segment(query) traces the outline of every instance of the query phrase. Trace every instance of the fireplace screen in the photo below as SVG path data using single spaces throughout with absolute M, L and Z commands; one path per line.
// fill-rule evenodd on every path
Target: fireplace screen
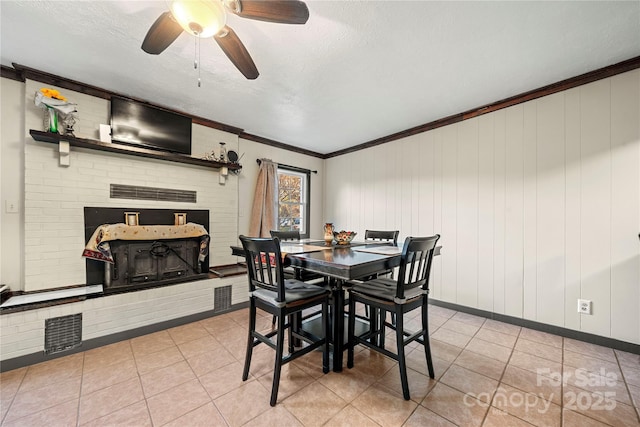
M 111 288 L 134 287 L 139 284 L 161 283 L 186 280 L 202 273 L 198 259 L 200 239 L 179 239 L 166 241 L 116 241 L 111 243 L 111 250 L 113 257 L 113 264 L 105 263 L 105 288 Z

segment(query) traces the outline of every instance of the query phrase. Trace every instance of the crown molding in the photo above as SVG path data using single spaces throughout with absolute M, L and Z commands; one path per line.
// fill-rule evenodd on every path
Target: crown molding
M 0 77 L 18 81 L 23 82 L 24 82 L 24 80 L 19 72 L 13 68 L 4 65 L 0 65 Z
M 244 132 L 239 135 L 239 139 L 240 138 L 271 146 L 284 149 L 290 151 L 315 157 L 323 159 L 326 158 L 324 154 L 286 144 L 273 140 Z

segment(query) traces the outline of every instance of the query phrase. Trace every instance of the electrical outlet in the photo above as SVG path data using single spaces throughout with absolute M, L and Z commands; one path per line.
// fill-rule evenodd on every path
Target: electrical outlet
M 591 315 L 592 313 L 592 301 L 583 299 L 579 299 L 578 302 L 578 313 Z

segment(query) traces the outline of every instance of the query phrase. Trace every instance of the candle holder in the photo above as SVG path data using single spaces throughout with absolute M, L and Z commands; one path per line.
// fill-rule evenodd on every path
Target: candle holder
M 129 226 L 138 226 L 139 224 L 139 212 L 125 212 L 125 224 Z
M 174 213 L 174 223 L 176 226 L 185 225 L 186 225 L 187 221 L 187 214 L 185 213 Z

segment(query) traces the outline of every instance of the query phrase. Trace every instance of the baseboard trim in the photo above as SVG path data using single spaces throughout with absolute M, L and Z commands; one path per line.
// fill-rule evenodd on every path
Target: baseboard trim
M 565 328 L 507 315 L 492 312 L 465 306 L 430 298 L 429 300 L 430 304 L 441 307 L 511 324 L 557 335 L 619 350 L 636 354 L 640 354 L 640 345 L 635 344 L 615 339 Z
M 202 312 L 141 327 L 83 341 L 79 347 L 63 352 L 50 355 L 46 355 L 43 351 L 25 355 L 10 359 L 0 361 L 0 372 L 3 372 L 51 360 L 82 352 L 121 341 L 179 326 L 245 308 L 249 306 L 249 302 L 245 302 L 233 305 L 229 309 L 222 311 L 217 311 L 209 310 Z

